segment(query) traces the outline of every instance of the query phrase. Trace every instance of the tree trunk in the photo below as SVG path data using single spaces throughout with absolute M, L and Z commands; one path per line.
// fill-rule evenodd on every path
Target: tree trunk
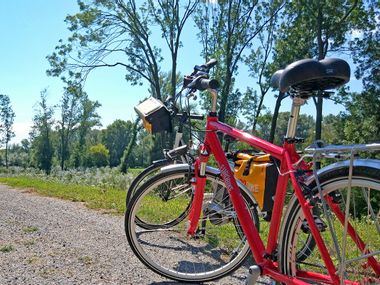
M 139 130 L 138 126 L 139 124 L 140 118 L 137 118 L 135 122 L 134 123 L 132 130 L 132 136 L 123 154 L 122 160 L 120 166 L 120 171 L 123 173 L 127 173 L 128 169 L 129 166 L 128 161 L 129 158 L 136 141 L 137 134 Z
M 279 110 L 281 105 L 281 101 L 285 98 L 285 93 L 281 92 L 280 91 L 277 99 L 272 119 L 271 126 L 269 141 L 269 142 L 273 143 L 274 141 L 275 132 L 277 123 L 277 119 L 279 114 Z
M 6 164 L 6 168 L 8 168 L 8 143 L 6 143 L 5 146 L 5 154 Z

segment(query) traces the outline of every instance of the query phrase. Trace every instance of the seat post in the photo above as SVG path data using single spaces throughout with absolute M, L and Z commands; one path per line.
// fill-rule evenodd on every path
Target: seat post
M 296 131 L 298 120 L 300 108 L 305 102 L 305 101 L 306 100 L 299 97 L 296 96 L 292 97 L 292 105 L 289 119 L 288 124 L 287 131 L 285 139 L 294 139 L 296 134 Z

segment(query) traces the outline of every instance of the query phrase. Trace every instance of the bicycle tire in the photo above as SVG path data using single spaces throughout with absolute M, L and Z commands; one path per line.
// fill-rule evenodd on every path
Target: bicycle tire
M 159 274 L 171 279 L 183 282 L 205 282 L 221 278 L 239 268 L 249 255 L 250 251 L 249 246 L 243 234 L 235 212 L 229 208 L 225 208 L 226 217 L 222 220 L 218 220 L 214 217 L 205 216 L 206 223 L 200 221 L 200 225 L 206 224 L 204 235 L 200 235 L 196 238 L 187 236 L 187 222 L 183 221 L 172 228 L 149 230 L 141 230 L 135 222 L 135 217 L 147 203 L 149 193 L 153 192 L 156 186 L 169 181 L 184 178 L 190 173 L 182 169 L 174 169 L 155 176 L 138 189 L 137 193 L 133 196 L 125 215 L 125 229 L 127 238 L 131 248 L 137 257 L 149 268 Z M 206 172 L 207 181 L 206 188 L 210 193 L 215 192 L 215 187 L 225 187 L 221 178 L 216 173 Z M 255 202 L 250 193 L 242 188 L 242 194 L 250 211 L 254 223 L 258 226 L 258 216 Z M 204 200 L 203 209 L 212 202 Z M 159 211 L 155 211 L 156 215 L 165 215 Z M 230 204 L 230 199 L 224 201 Z
M 377 252 L 380 248 L 380 206 L 378 202 L 380 198 L 380 170 L 378 166 L 357 166 L 353 168 L 349 207 L 349 221 L 366 244 L 369 252 Z M 311 235 L 305 229 L 305 221 L 303 212 L 297 199 L 293 196 L 289 206 L 280 235 L 279 255 L 279 265 L 282 272 L 289 276 L 300 276 L 299 271 L 311 271 L 327 275 L 327 271 L 321 258 L 319 250 L 314 250 L 303 260 L 297 260 L 293 252 L 298 252 L 297 247 L 306 243 L 301 241 L 303 236 Z M 369 266 L 364 264 L 363 260 L 352 261 L 353 259 L 363 256 L 345 230 L 343 225 L 334 219 L 338 219 L 332 210 L 328 208 L 331 218 L 331 224 L 336 236 L 338 251 L 334 246 L 334 240 L 331 236 L 329 226 L 323 230 L 322 224 L 329 225 L 326 215 L 321 215 L 320 231 L 336 268 L 340 265 L 338 261 L 343 258 L 351 262 L 344 265 L 345 272 L 343 278 L 353 281 L 368 284 L 380 284 L 379 273 Z M 333 168 L 319 176 L 324 198 L 328 195 L 334 199 L 333 203 L 344 213 L 349 186 L 349 166 Z M 322 282 L 306 278 L 303 274 L 303 280 L 314 284 Z M 342 244 L 344 239 L 346 235 L 346 251 L 343 256 Z M 315 181 L 310 185 L 316 194 L 318 190 Z M 372 257 L 379 263 L 380 255 Z M 321 208 L 321 201 L 316 206 Z M 363 211 L 367 211 L 367 215 L 363 215 Z
M 174 162 L 167 160 L 160 160 L 150 165 L 146 168 L 134 178 L 129 187 L 127 191 L 126 200 L 126 207 L 128 207 L 129 201 L 130 201 L 132 196 L 136 193 L 137 189 L 146 181 L 151 177 L 157 173 L 161 168 Z
M 164 167 L 174 163 L 174 161 L 168 160 L 161 160 L 151 165 L 143 171 L 134 179 L 129 188 L 127 193 L 126 200 L 126 205 L 128 209 L 129 202 L 140 186 L 142 185 L 153 176 L 158 174 L 162 167 Z M 182 221 L 186 217 L 191 205 L 192 197 L 188 205 L 183 212 L 179 213 L 177 217 L 173 217 L 173 219 L 166 222 L 162 224 L 151 224 L 143 220 L 136 216 L 135 221 L 136 224 L 145 229 L 152 229 L 166 227 L 171 227 Z

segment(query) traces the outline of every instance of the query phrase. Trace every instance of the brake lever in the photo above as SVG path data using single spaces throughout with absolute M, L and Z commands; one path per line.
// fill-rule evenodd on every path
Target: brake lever
M 193 100 L 196 100 L 197 97 L 194 90 L 190 90 L 188 94 L 186 96 L 188 99 L 193 98 Z

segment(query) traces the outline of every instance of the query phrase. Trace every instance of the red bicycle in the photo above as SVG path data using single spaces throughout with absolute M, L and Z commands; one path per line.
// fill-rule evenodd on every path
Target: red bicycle
M 294 146 L 300 141 L 296 136 L 297 121 L 300 108 L 309 97 L 324 94 L 324 90 L 332 89 L 349 82 L 350 68 L 345 61 L 338 59 L 326 59 L 321 61 L 309 60 L 298 61 L 275 73 L 271 82 L 282 91 L 290 93 L 293 102 L 286 136 L 282 148 L 218 121 L 216 110 L 218 81 L 208 79 L 208 74 L 198 68 L 190 77 L 186 77 L 185 87 L 194 90 L 208 90 L 212 96 L 211 111 L 208 115 L 204 140 L 200 147 L 198 156 L 193 165 L 183 164 L 164 167 L 161 172 L 142 185 L 131 200 L 125 216 L 125 229 L 129 244 L 139 259 L 152 270 L 171 279 L 187 282 L 204 282 L 220 278 L 236 270 L 252 253 L 254 265 L 250 265 L 246 284 L 254 284 L 259 275 L 265 275 L 277 281 L 288 284 L 380 284 L 380 161 L 372 159 L 359 159 L 357 153 L 380 150 L 380 144 L 318 147 L 308 148 L 309 154 L 300 157 Z M 270 156 L 271 165 L 275 165 L 278 171 L 270 218 L 268 226 L 259 228 L 258 218 L 261 214 L 256 195 L 252 195 L 251 189 L 236 179 L 232 168 L 219 141 L 218 133 L 222 133 L 246 143 Z M 191 198 L 191 206 L 187 219 L 169 228 L 144 229 L 135 224 L 136 217 L 162 221 L 183 212 L 182 205 L 187 205 Z M 177 194 L 174 204 L 162 203 L 155 195 L 163 186 Z M 348 158 L 318 170 L 315 166 L 317 160 L 325 157 Z M 215 157 L 219 169 L 207 166 L 211 154 Z M 287 187 L 290 180 L 293 197 L 286 199 Z M 304 156 L 312 157 L 312 163 L 305 162 Z M 265 179 L 274 181 L 274 176 L 269 175 Z M 247 162 L 240 161 L 246 168 Z M 268 191 L 260 188 L 255 191 Z M 210 204 L 213 211 L 210 216 Z

